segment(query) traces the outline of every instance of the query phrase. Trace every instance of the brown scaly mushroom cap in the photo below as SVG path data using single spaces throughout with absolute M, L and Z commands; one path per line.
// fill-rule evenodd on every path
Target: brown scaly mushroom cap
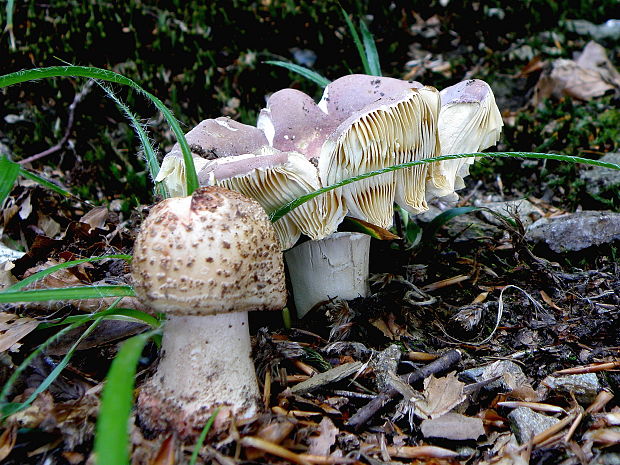
M 159 432 L 172 430 L 183 437 L 191 437 L 200 429 L 216 407 L 222 407 L 222 415 L 246 418 L 257 413 L 259 396 L 252 360 L 246 312 L 254 310 L 279 310 L 285 306 L 286 294 L 282 257 L 274 231 L 264 211 L 257 202 L 232 191 L 219 187 L 200 188 L 190 197 L 166 199 L 154 207 L 142 225 L 136 241 L 132 266 L 132 279 L 139 298 L 155 310 L 167 314 L 161 358 L 156 374 L 142 387 L 138 403 L 138 414 L 141 422 L 148 430 Z

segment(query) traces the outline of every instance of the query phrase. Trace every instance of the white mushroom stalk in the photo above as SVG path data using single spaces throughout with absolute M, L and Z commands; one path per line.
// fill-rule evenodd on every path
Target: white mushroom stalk
M 184 438 L 190 438 L 199 432 L 216 407 L 221 407 L 220 420 L 232 417 L 249 418 L 259 411 L 259 392 L 252 360 L 247 312 L 255 310 L 279 310 L 285 306 L 286 296 L 283 263 L 275 233 L 264 211 L 256 201 L 217 186 L 198 189 L 191 197 L 169 198 L 156 205 L 143 223 L 135 243 L 132 265 L 132 279 L 139 298 L 156 311 L 166 313 L 161 360 L 154 376 L 143 385 L 138 400 L 138 416 L 143 426 L 155 433 L 172 432 Z
M 441 91 L 441 109 L 439 115 L 439 136 L 441 147 L 441 155 L 478 152 L 486 149 L 496 144 L 499 139 L 503 122 L 492 91 L 486 82 L 479 80 L 470 80 L 458 83 Z M 463 178 L 469 174 L 469 165 L 474 163 L 475 157 L 445 160 L 433 165 L 433 169 L 426 187 L 426 194 L 428 198 L 446 196 L 464 187 Z

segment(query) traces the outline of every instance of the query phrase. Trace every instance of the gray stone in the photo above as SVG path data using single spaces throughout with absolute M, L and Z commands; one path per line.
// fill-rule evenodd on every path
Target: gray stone
M 543 216 L 543 212 L 536 206 L 526 199 L 517 199 L 508 201 L 480 203 L 476 202 L 476 206 L 485 207 L 498 214 L 509 217 L 515 212 L 526 227 Z M 480 211 L 486 220 L 496 225 L 501 225 L 501 221 L 489 211 L 484 210 Z
M 421 430 L 424 437 L 432 437 L 458 441 L 472 440 L 476 440 L 485 433 L 482 420 L 479 418 L 469 417 L 453 412 L 449 412 L 437 418 L 424 420 L 421 424 Z
M 532 242 L 545 242 L 553 252 L 572 251 L 578 251 L 593 246 L 609 243 L 620 240 L 620 213 L 600 211 L 583 211 L 551 218 L 543 218 L 537 221 L 527 228 L 526 239 Z
M 592 403 L 601 389 L 599 381 L 595 373 L 587 373 L 583 374 L 567 375 L 557 377 L 553 376 L 546 377 L 541 383 L 540 391 L 549 390 L 568 395 L 573 394 L 577 401 L 586 405 Z
M 527 378 L 520 366 L 515 363 L 508 360 L 500 360 L 486 366 L 478 367 L 463 371 L 458 378 L 472 382 L 482 382 L 499 376 L 499 378 L 485 386 L 484 390 L 491 391 L 509 392 L 517 388 L 529 385 Z
M 580 178 L 585 181 L 585 188 L 588 193 L 595 196 L 612 189 L 620 189 L 620 171 L 602 167 L 593 166 L 588 169 L 581 171 Z M 599 160 L 601 161 L 618 164 L 620 164 L 620 153 L 608 153 Z
M 558 419 L 538 413 L 527 407 L 518 407 L 508 414 L 512 429 L 520 444 L 528 442 L 535 436 L 546 430 L 560 421 Z

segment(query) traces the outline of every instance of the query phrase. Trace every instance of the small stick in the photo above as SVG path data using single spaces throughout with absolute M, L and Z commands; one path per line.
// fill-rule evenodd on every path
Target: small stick
M 459 362 L 460 362 L 462 355 L 459 350 L 454 349 L 447 352 L 442 356 L 425 366 L 406 375 L 401 376 L 402 380 L 411 385 L 424 379 L 433 374 L 447 371 Z M 396 389 L 391 388 L 386 391 L 380 393 L 372 400 L 367 404 L 361 408 L 348 420 L 347 425 L 352 427 L 357 430 L 367 423 L 371 418 L 389 402 L 396 397 L 399 393 Z

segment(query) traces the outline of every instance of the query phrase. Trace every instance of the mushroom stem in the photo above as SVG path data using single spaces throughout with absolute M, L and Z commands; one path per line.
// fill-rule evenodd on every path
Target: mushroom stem
M 336 298 L 347 300 L 367 296 L 368 290 L 368 284 L 370 236 L 358 233 L 342 232 L 337 232 L 324 239 L 304 242 L 289 250 L 284 254 L 290 276 L 293 289 L 293 295 L 298 317 L 301 318 L 316 305 L 331 298 Z
M 142 420 L 149 423 L 153 430 L 165 430 L 171 425 L 178 431 L 184 432 L 193 425 L 203 426 L 217 406 L 240 418 L 249 418 L 258 412 L 259 392 L 252 360 L 247 311 L 205 316 L 169 316 L 165 326 L 161 359 L 156 373 L 143 389 L 139 401 Z M 159 424 L 164 421 L 169 424 Z

